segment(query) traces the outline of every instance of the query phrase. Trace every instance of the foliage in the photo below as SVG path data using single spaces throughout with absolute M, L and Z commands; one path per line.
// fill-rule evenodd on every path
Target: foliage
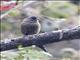
M 39 51 L 35 48 L 30 47 L 24 48 L 20 46 L 19 47 L 17 50 L 19 51 L 12 50 L 14 51 L 10 51 L 2 52 L 0 56 L 1 60 L 49 60 L 50 59 L 49 56 L 43 53 L 41 52 L 43 51 Z M 53 17 L 58 18 L 67 18 L 72 15 L 74 15 L 77 11 L 76 5 L 75 7 L 74 5 L 69 3 L 63 2 L 59 3 L 61 2 L 54 2 L 56 3 L 51 2 L 49 3 L 47 5 L 46 4 L 44 9 L 43 7 L 41 14 L 45 16 Z M 5 19 L 7 20 L 3 20 L 3 22 L 1 22 L 0 26 L 1 30 L 0 33 L 2 33 L 5 39 L 5 35 L 4 32 L 8 32 L 8 31 L 12 33 L 13 35 L 14 33 L 12 31 L 16 32 L 15 33 L 15 36 L 18 36 L 22 33 L 18 32 L 20 31 L 19 28 L 18 29 L 20 22 L 18 25 L 18 21 L 20 21 L 16 19 L 16 20 L 13 19 L 9 20 L 9 17 Z M 13 17 L 15 18 L 16 17 L 20 17 L 18 16 L 20 12 L 21 11 L 15 10 L 13 11 L 10 13 L 9 12 L 9 16 Z M 65 57 L 69 55 L 66 54 L 61 55 L 64 56 L 58 59 L 59 58 L 54 58 L 51 60 L 55 59 L 54 60 L 56 59 L 57 60 L 73 60 L 73 58 L 68 58 L 70 57 L 67 58 Z M 11 22 L 10 24 L 10 21 L 14 21 L 13 25 Z M 80 8 L 79 11 L 80 13 Z M 3 13 L 5 12 L 0 12 Z
M 57 18 L 66 18 L 70 16 L 75 14 L 76 13 L 78 9 L 77 10 L 77 6 L 74 5 L 66 2 L 50 2 L 50 4 L 49 2 L 43 10 L 42 13 L 43 15 Z M 73 7 L 72 8 L 72 6 L 73 6 Z
M 1 31 L 0 32 L 7 31 L 5 30 L 10 30 L 11 29 L 11 25 L 10 24 L 5 22 L 6 23 L 1 23 L 0 25 Z
M 0 55 L 3 55 L 1 56 L 1 60 L 6 59 L 6 60 L 48 60 L 49 58 L 48 58 L 48 55 L 44 54 L 43 53 L 33 48 L 32 47 L 22 48 L 22 47 L 20 47 L 18 48 L 18 51 L 16 51 L 16 53 L 13 52 L 11 52 L 10 51 L 5 53 L 5 52 Z M 6 54 L 6 53 L 8 53 Z M 7 55 L 8 54 L 8 55 Z

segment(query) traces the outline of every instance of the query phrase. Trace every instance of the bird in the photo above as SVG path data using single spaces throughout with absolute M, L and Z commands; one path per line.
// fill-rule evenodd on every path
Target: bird
M 40 32 L 41 26 L 39 22 L 39 19 L 35 16 L 31 16 L 29 17 L 24 19 L 21 25 L 21 31 L 24 36 L 25 38 L 25 36 L 29 36 L 34 34 L 38 34 Z M 40 48 L 44 51 L 47 52 L 47 51 L 44 46 L 40 44 L 41 45 L 37 44 L 35 45 Z
M 40 31 L 41 27 L 40 26 L 39 19 L 35 16 L 31 16 L 29 17 L 24 19 L 22 23 L 21 24 L 21 31 L 24 36 L 29 35 L 38 34 Z

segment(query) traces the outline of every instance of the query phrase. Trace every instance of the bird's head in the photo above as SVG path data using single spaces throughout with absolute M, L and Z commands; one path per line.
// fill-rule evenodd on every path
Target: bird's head
M 32 22 L 37 22 L 38 20 L 36 16 L 31 16 L 30 18 L 29 16 L 29 20 Z

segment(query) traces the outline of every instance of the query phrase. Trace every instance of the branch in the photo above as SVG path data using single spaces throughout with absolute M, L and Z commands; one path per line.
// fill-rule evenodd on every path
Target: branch
M 33 35 L 19 38 L 13 39 L 8 42 L 0 42 L 0 47 L 1 45 L 0 49 L 0 53 L 2 51 L 13 49 L 16 49 L 19 45 L 23 45 L 21 46 L 26 47 L 34 45 L 39 46 L 37 47 L 42 46 L 48 44 L 62 41 L 67 40 L 80 39 L 80 25 L 79 27 L 69 30 L 65 30 L 55 31 L 49 32 L 38 34 Z

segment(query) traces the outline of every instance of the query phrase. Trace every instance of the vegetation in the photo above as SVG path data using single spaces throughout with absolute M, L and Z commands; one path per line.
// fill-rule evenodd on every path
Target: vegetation
M 78 60 L 79 59 L 78 55 L 77 57 L 73 57 L 72 55 L 69 55 L 65 53 L 61 55 L 59 56 L 61 57 L 54 57 L 53 55 L 53 58 L 43 53 L 42 52 L 39 48 L 39 50 L 35 48 L 31 47 L 24 48 L 20 46 L 19 46 L 16 52 L 16 50 L 11 51 L 1 52 L 0 58 L 2 59 L 0 60 L 52 60 L 50 59 L 55 60 L 76 60 L 77 59 Z M 42 10 L 41 13 L 42 15 L 54 18 L 65 18 L 66 19 L 73 15 L 77 15 L 75 14 L 79 11 L 78 10 L 77 6 L 76 6 L 72 4 L 67 2 L 68 3 L 64 2 L 65 3 L 61 2 L 48 2 L 48 4 L 45 4 L 45 8 L 41 9 Z M 14 36 L 17 37 L 22 35 L 20 31 L 20 24 L 22 21 L 23 20 L 19 19 L 21 17 L 20 14 L 22 12 L 18 11 L 18 9 L 14 9 L 13 11 L 8 14 L 5 18 L 6 19 L 2 19 L 1 22 L 0 26 L 1 32 L 0 30 L 1 36 L 1 41 L 3 38 L 3 40 L 12 36 L 14 39 Z M 21 7 L 20 5 L 19 9 L 20 7 Z M 60 50 L 59 52 L 61 52 Z

